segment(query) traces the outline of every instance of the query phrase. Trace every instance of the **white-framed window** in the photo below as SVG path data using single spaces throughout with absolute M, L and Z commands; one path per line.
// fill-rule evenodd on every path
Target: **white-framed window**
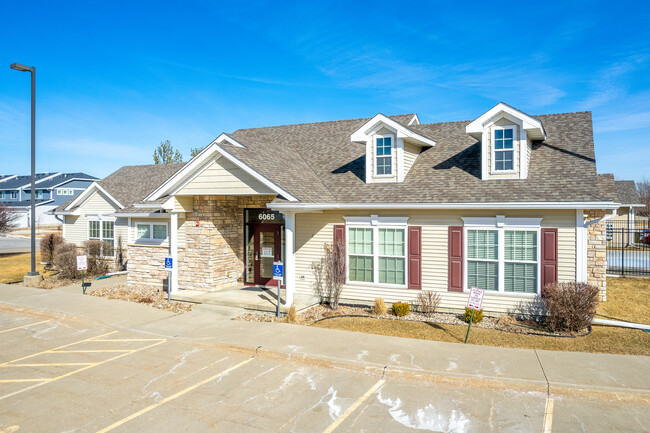
M 0 199 L 5 199 L 5 193 L 4 191 L 0 191 Z
M 492 153 L 491 157 L 492 163 L 492 172 L 498 173 L 501 172 L 515 172 L 515 159 L 516 155 L 515 142 L 515 137 L 516 127 L 514 126 L 494 126 L 492 129 Z
M 9 191 L 7 192 L 8 198 L 13 199 L 18 199 L 18 191 Z
M 393 174 L 392 170 L 393 164 L 393 135 L 382 135 L 375 137 L 375 176 L 392 176 Z
M 464 218 L 465 254 L 465 288 L 476 287 L 492 292 L 531 294 L 536 295 L 540 293 L 540 282 L 541 278 L 540 269 L 540 218 L 506 218 L 502 216 L 494 218 Z
M 42 190 L 36 190 L 35 193 L 35 199 L 43 199 L 44 193 L 44 191 Z
M 136 222 L 135 226 L 136 230 L 136 237 L 137 241 L 163 241 L 167 239 L 168 226 L 167 223 L 145 222 Z
M 407 243 L 407 218 L 383 218 L 375 216 L 369 217 L 346 217 L 346 229 L 347 279 L 348 283 L 378 284 L 399 287 L 406 287 L 407 277 Z
M 74 190 L 72 189 L 68 189 L 60 188 L 58 189 L 57 190 L 57 195 L 63 196 L 70 195 L 74 195 Z
M 105 257 L 114 257 L 114 220 L 101 220 L 97 218 L 89 218 L 88 223 L 88 240 L 97 240 L 102 241 L 101 255 Z

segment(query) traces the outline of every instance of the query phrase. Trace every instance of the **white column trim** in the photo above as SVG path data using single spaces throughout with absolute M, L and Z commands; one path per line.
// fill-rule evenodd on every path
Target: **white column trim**
M 293 304 L 293 300 L 295 289 L 295 219 L 295 212 L 283 212 L 285 219 L 285 254 L 284 273 L 284 280 L 286 292 L 285 301 L 285 306 L 290 306 Z
M 173 266 L 171 274 L 171 280 L 170 285 L 171 293 L 178 293 L 178 272 L 179 268 L 178 257 L 178 212 L 171 212 L 170 225 L 170 254 L 172 258 Z
M 404 170 L 404 144 L 402 138 L 396 138 L 396 172 L 397 182 L 403 182 L 405 177 Z
M 585 226 L 585 218 L 583 209 L 577 209 L 576 212 L 576 282 L 587 283 L 587 229 Z

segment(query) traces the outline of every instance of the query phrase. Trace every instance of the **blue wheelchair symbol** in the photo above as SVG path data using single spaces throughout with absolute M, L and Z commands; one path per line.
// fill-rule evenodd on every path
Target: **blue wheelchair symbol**
M 173 267 L 173 258 L 171 257 L 166 257 L 165 260 L 165 269 L 172 269 Z
M 283 277 L 283 265 L 281 264 L 274 264 L 273 267 L 273 277 L 275 278 L 279 278 Z

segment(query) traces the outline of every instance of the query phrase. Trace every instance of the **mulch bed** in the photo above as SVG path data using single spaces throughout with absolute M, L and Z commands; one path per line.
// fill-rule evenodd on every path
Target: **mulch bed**
M 155 289 L 141 288 L 131 289 L 123 286 L 110 287 L 95 289 L 85 292 L 89 295 L 102 297 L 110 299 L 118 299 L 131 302 L 146 304 L 159 309 L 169 311 L 176 313 L 182 313 L 191 311 L 191 304 L 189 303 L 175 301 L 167 302 L 166 293 Z
M 467 326 L 462 315 L 453 313 L 435 313 L 431 315 L 427 315 L 417 312 L 412 312 L 402 317 L 395 316 L 390 311 L 383 315 L 374 315 L 370 307 L 363 307 L 340 305 L 337 310 L 333 310 L 326 305 L 321 304 L 300 312 L 296 316 L 295 324 L 312 325 L 321 320 L 332 318 L 350 316 L 360 316 L 385 320 L 410 321 Z M 565 333 L 553 333 L 544 328 L 541 323 L 530 320 L 518 320 L 510 316 L 494 317 L 485 316 L 482 322 L 472 324 L 473 327 L 492 329 L 521 334 L 539 334 L 547 336 L 555 336 L 568 337 L 573 335 Z M 289 323 L 286 316 L 278 318 L 272 313 L 250 312 L 236 316 L 233 320 L 261 322 L 276 322 Z

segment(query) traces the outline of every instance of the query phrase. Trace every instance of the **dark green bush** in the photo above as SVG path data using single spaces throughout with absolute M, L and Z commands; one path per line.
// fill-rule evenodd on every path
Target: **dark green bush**
M 464 322 L 469 323 L 471 318 L 472 319 L 472 323 L 480 323 L 483 319 L 483 310 L 473 310 L 467 307 L 465 307 Z M 472 311 L 474 311 L 473 319 L 472 317 Z
M 392 308 L 393 312 L 396 316 L 401 317 L 406 316 L 410 311 L 410 304 L 401 302 L 397 302 L 392 304 Z

